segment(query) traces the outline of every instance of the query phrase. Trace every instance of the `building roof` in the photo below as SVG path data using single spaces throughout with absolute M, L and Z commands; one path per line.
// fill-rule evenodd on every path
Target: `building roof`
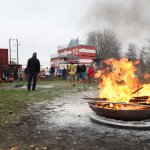
M 68 47 L 71 47 L 79 45 L 79 39 L 78 38 L 76 39 L 71 39 L 68 45 Z

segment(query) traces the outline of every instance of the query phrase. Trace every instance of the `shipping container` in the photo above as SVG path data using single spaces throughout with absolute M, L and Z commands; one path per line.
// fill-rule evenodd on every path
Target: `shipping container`
M 1 49 L 0 47 L 0 65 L 8 65 L 8 49 Z
M 0 48 L 0 78 L 2 78 L 2 73 L 3 75 L 2 71 L 3 73 L 3 69 L 5 65 L 8 65 L 8 49 L 4 49 Z

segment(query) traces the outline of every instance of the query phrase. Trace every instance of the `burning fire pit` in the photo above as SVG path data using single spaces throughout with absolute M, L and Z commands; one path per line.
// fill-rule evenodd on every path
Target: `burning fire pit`
M 138 100 L 138 104 L 137 101 L 135 104 L 135 101 L 130 103 L 112 103 L 108 101 L 100 101 L 102 100 L 96 101 L 92 101 L 88 102 L 90 107 L 97 115 L 102 116 L 108 118 L 120 120 L 129 121 L 138 121 L 148 119 L 150 119 L 150 104 L 146 103 L 145 99 L 144 102 L 139 101 L 139 99 L 136 100 Z M 140 104 L 141 103 L 143 104 Z
M 106 67 L 95 74 L 95 78 L 100 79 L 99 89 L 100 87 L 100 94 L 99 98 L 86 98 L 89 100 L 93 100 L 88 102 L 88 103 L 90 107 L 97 115 L 112 119 L 127 121 L 139 121 L 143 120 L 150 119 L 150 84 L 142 84 L 139 80 L 135 75 L 136 70 L 135 65 L 136 65 L 140 62 L 129 62 L 126 58 L 119 60 L 110 59 L 103 62 L 106 64 Z M 105 98 L 102 97 L 107 97 Z

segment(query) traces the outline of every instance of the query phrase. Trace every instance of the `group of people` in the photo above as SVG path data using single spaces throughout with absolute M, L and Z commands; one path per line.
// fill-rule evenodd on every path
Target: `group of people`
M 77 71 L 76 69 L 77 75 L 77 81 L 84 81 L 85 83 L 86 77 L 86 68 L 85 64 L 80 65 L 79 63 L 77 66 Z
M 13 66 L 15 67 L 11 70 L 8 65 L 6 65 L 3 70 L 3 80 L 5 81 L 9 81 L 9 78 L 12 76 L 15 82 L 16 81 L 19 79 L 18 69 L 17 66 Z
M 27 66 L 24 71 L 25 74 L 27 74 L 27 79 L 28 83 L 27 87 L 28 91 L 32 90 L 30 89 L 35 90 L 36 87 L 37 77 L 40 71 L 40 62 L 37 58 L 37 54 L 38 53 L 34 52 L 32 57 L 28 59 Z M 10 80 L 8 79 L 12 76 L 15 82 L 16 81 L 19 79 L 19 72 L 17 66 L 16 66 L 12 69 L 10 69 L 8 65 L 6 65 L 3 70 L 3 80 L 8 81 Z
M 9 79 L 10 74 L 10 70 L 7 64 L 3 69 L 3 80 L 8 81 Z
M 63 68 L 61 71 L 61 75 L 63 80 L 66 80 L 68 74 L 70 77 L 70 82 L 72 86 L 75 86 L 75 78 L 77 74 L 77 81 L 82 82 L 91 82 L 94 78 L 94 69 L 93 64 L 90 65 L 88 69 L 87 68 L 85 64 L 80 65 L 79 63 L 77 66 L 76 66 L 73 61 L 70 61 L 70 65 L 68 65 L 68 68 Z M 24 71 L 25 74 L 27 74 L 27 83 L 28 81 L 27 89 L 28 91 L 32 90 L 34 91 L 36 87 L 37 79 L 38 75 L 40 72 L 40 62 L 38 58 L 37 60 L 37 54 L 38 53 L 34 52 L 31 58 L 29 58 L 27 62 L 27 66 L 25 70 Z M 8 68 L 7 64 L 3 70 L 4 79 L 7 80 L 9 79 L 10 71 L 9 66 Z M 18 72 L 18 68 L 15 66 L 13 70 L 13 77 L 15 81 L 18 80 L 19 77 Z M 54 79 L 55 74 L 55 70 L 54 66 L 52 66 L 49 71 L 49 73 L 53 78 Z M 46 76 L 48 75 L 46 74 L 45 74 Z M 86 77 L 87 75 L 87 79 Z
M 75 77 L 77 73 L 77 81 L 90 82 L 94 79 L 94 69 L 93 64 L 90 65 L 88 69 L 87 71 L 87 69 L 85 65 L 85 64 L 80 65 L 79 63 L 77 66 L 76 66 L 73 61 L 70 61 L 70 64 L 67 69 L 65 68 L 62 69 L 62 79 L 64 80 L 68 79 L 67 78 L 68 73 L 70 77 L 70 84 L 73 86 L 75 86 Z M 27 63 L 28 73 L 28 84 L 27 88 L 30 92 L 31 88 L 31 83 L 33 80 L 32 89 L 33 90 L 35 90 L 37 78 L 37 76 L 40 71 L 40 62 L 37 58 L 37 53 L 33 53 L 33 56 L 29 59 Z M 50 69 L 50 74 L 54 77 L 55 72 L 55 68 L 52 66 Z M 86 78 L 86 72 L 87 74 L 87 81 Z
M 76 66 L 75 66 L 73 61 L 71 61 L 69 67 L 68 66 L 68 70 L 70 77 L 70 82 L 72 86 L 75 86 L 75 76 L 77 73 L 77 81 L 80 81 L 86 83 L 84 82 L 89 82 L 94 81 L 94 74 L 95 72 L 93 64 L 90 65 L 88 69 L 87 69 L 85 64 L 80 65 L 79 63 L 76 68 Z M 87 74 L 87 79 L 86 77 Z
M 52 80 L 56 79 L 55 78 L 55 68 L 56 67 L 52 66 L 48 69 L 48 67 L 46 67 L 46 71 L 44 71 L 44 75 L 45 75 L 47 80 L 51 79 Z

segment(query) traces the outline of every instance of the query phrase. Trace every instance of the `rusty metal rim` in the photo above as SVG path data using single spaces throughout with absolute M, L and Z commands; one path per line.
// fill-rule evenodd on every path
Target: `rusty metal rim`
M 101 108 L 97 106 L 95 106 L 93 102 L 88 102 L 88 103 L 90 107 L 97 115 L 112 119 L 122 120 L 127 121 L 138 121 L 148 119 L 150 119 L 150 109 L 136 110 L 117 110 L 113 109 Z

